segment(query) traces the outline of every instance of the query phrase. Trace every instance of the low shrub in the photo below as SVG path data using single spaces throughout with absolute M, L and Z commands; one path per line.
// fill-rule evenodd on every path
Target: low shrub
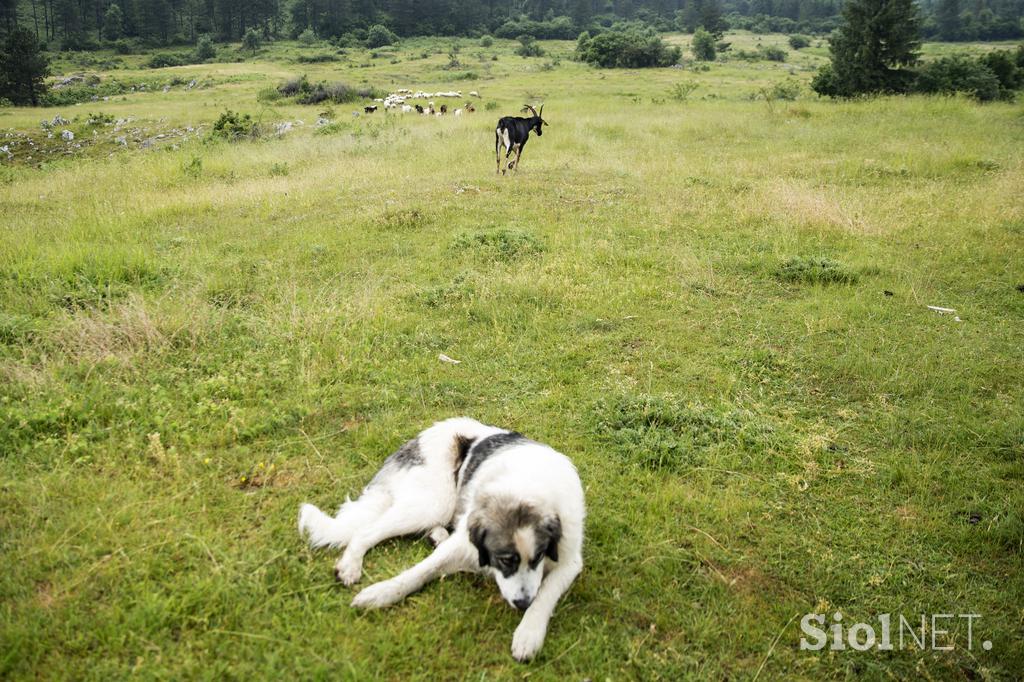
M 807 36 L 799 34 L 795 34 L 790 36 L 788 40 L 790 47 L 794 50 L 799 50 L 811 46 L 811 39 Z
M 128 55 L 135 54 L 137 48 L 133 41 L 122 38 L 113 42 L 112 46 L 116 54 L 121 55 Z
M 153 69 L 186 65 L 191 61 L 186 55 L 171 53 L 157 53 L 150 58 L 146 63 L 146 67 Z
M 626 28 L 607 31 L 592 37 L 587 33 L 581 34 L 577 42 L 576 53 L 579 59 L 592 65 L 605 68 L 627 68 L 666 67 L 677 63 L 681 57 L 681 48 L 667 45 L 653 29 L 631 26 Z
M 296 58 L 296 62 L 301 63 L 323 63 L 340 61 L 336 55 L 328 53 L 319 53 L 321 54 L 300 55 Z
M 696 30 L 693 36 L 692 44 L 691 48 L 694 54 L 694 58 L 700 61 L 714 61 L 716 57 L 716 51 L 717 49 L 714 36 L 702 27 Z
M 201 35 L 196 43 L 195 56 L 196 61 L 202 62 L 216 58 L 216 49 L 210 36 L 206 35 Z
M 983 61 L 973 59 L 964 55 L 956 55 L 938 59 L 919 67 L 913 90 L 925 94 L 945 94 L 964 93 L 980 101 L 992 101 L 1001 97 L 1001 86 L 1000 79 Z
M 239 114 L 231 110 L 225 110 L 214 123 L 211 136 L 230 140 L 253 139 L 260 136 L 260 127 L 250 114 Z
M 521 35 L 517 38 L 521 44 L 515 49 L 515 54 L 521 57 L 540 57 L 544 55 L 544 51 L 534 37 L 530 35 Z
M 306 75 L 287 80 L 276 88 L 281 95 L 289 97 L 298 95 L 302 91 L 306 90 L 310 87 Z
M 700 85 L 695 81 L 684 81 L 682 82 L 676 83 L 669 89 L 669 97 L 674 100 L 681 102 L 686 101 L 689 97 Z
M 393 44 L 398 42 L 398 36 L 381 24 L 375 24 L 368 29 L 365 41 L 367 47 L 371 49 Z
M 521 35 L 529 35 L 537 39 L 553 39 L 570 40 L 576 37 L 579 30 L 571 18 L 567 16 L 558 16 L 546 21 L 535 21 L 524 16 L 514 19 L 510 19 L 495 30 L 494 35 L 499 38 L 514 39 Z
M 370 99 L 382 97 L 386 94 L 372 87 L 364 87 L 354 88 L 341 82 L 329 83 L 324 82 L 312 83 L 304 75 L 297 78 L 290 79 L 278 86 L 277 90 L 280 95 L 286 97 L 294 97 L 297 103 L 304 104 L 319 104 L 323 102 L 329 102 L 337 104 L 351 102 L 363 99 Z
M 770 96 L 774 99 L 790 101 L 796 100 L 799 96 L 802 89 L 800 83 L 794 79 L 786 79 L 775 84 L 769 91 Z

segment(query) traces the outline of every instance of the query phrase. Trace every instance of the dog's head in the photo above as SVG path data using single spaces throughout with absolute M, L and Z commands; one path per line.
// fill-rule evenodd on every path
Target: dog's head
M 479 566 L 494 576 L 502 595 L 510 605 L 521 610 L 527 609 L 536 596 L 543 578 L 545 559 L 558 561 L 558 545 L 561 538 L 561 523 L 557 514 L 544 514 L 530 504 L 505 499 L 491 498 L 484 501 L 470 516 L 468 523 L 469 537 L 479 554 Z

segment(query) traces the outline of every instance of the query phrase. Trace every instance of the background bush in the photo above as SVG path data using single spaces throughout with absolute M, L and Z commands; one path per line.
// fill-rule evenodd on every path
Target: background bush
M 327 101 L 338 104 L 351 102 L 363 99 L 372 99 L 376 97 L 383 97 L 385 93 L 375 88 L 367 86 L 356 88 L 340 82 L 328 83 L 324 81 L 313 83 L 304 75 L 297 78 L 290 79 L 278 86 L 277 91 L 281 96 L 294 98 L 299 104 L 317 104 Z
M 714 36 L 702 27 L 696 30 L 693 37 L 692 45 L 692 49 L 695 59 L 702 61 L 714 61 L 716 57 L 716 48 Z
M 162 68 L 185 65 L 191 62 L 189 58 L 183 54 L 167 53 L 157 53 L 148 60 L 145 65 L 149 68 Z
M 368 29 L 366 39 L 366 46 L 371 49 L 393 44 L 397 42 L 398 37 L 386 27 L 380 24 L 375 24 Z
M 624 29 L 610 30 L 591 37 L 587 34 L 581 35 L 577 43 L 576 54 L 579 59 L 592 65 L 607 68 L 623 68 L 668 67 L 678 62 L 682 55 L 680 47 L 667 45 L 653 29 L 632 26 Z
M 195 59 L 200 62 L 216 58 L 216 49 L 210 36 L 206 35 L 201 35 L 197 41 L 195 52 Z
M 250 114 L 239 114 L 231 110 L 225 110 L 214 124 L 211 135 L 215 137 L 231 140 L 236 140 L 244 138 L 255 138 L 259 136 L 260 132 L 259 126 L 252 118 Z
M 927 94 L 946 94 L 965 93 L 980 101 L 991 101 L 999 98 L 1001 93 L 1000 80 L 992 70 L 983 62 L 960 55 L 956 55 L 938 59 L 919 68 L 914 86 L 916 92 Z
M 799 50 L 808 47 L 811 43 L 811 39 L 807 36 L 797 34 L 790 36 L 788 41 L 791 48 L 795 50 Z
M 540 57 L 544 55 L 543 49 L 533 36 L 529 35 L 522 35 L 518 37 L 520 44 L 515 50 L 515 54 L 522 57 Z

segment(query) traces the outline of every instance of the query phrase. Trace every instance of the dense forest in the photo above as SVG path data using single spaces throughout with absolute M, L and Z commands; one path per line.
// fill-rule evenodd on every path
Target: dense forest
M 193 43 L 202 34 L 221 40 L 238 40 L 250 27 L 262 32 L 266 38 L 296 36 L 308 30 L 323 39 L 360 38 L 371 25 L 382 24 L 401 36 L 426 35 L 493 35 L 513 38 L 523 34 L 541 38 L 575 38 L 582 30 L 596 31 L 622 20 L 644 21 L 658 29 L 691 31 L 701 25 L 715 32 L 730 27 L 765 32 L 827 33 L 837 26 L 842 0 L 514 0 L 505 3 L 494 0 L 0 0 L 0 35 L 18 24 L 34 30 L 40 40 L 54 48 L 90 49 L 122 39 L 135 39 L 150 45 Z M 1024 35 L 1024 0 L 921 0 L 919 6 L 924 37 L 947 40 L 993 40 L 1018 38 Z

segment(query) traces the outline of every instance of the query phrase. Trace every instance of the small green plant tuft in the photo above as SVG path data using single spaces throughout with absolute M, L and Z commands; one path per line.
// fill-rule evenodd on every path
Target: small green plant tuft
M 797 256 L 787 260 L 775 270 L 774 275 L 778 280 L 788 283 L 809 284 L 855 284 L 859 279 L 859 274 L 837 261 L 822 257 L 805 257 Z
M 499 228 L 501 229 L 485 230 L 461 234 L 452 241 L 451 249 L 472 252 L 491 260 L 503 262 L 511 262 L 523 257 L 543 252 L 545 247 L 542 241 L 530 233 L 515 229 Z
M 685 102 L 690 96 L 700 86 L 696 81 L 689 80 L 673 84 L 669 90 L 669 98 L 679 102 Z
M 202 158 L 199 156 L 192 156 L 189 160 L 182 165 L 182 170 L 185 175 L 193 179 L 201 177 L 203 168 Z
M 404 231 L 420 228 L 428 220 L 423 212 L 417 208 L 409 208 L 411 209 L 390 210 L 386 211 L 377 218 L 375 222 L 382 229 L 389 231 Z
M 657 396 L 646 394 L 624 394 L 599 401 L 595 410 L 596 429 L 598 436 L 613 446 L 618 455 L 626 461 L 648 469 L 674 471 L 705 464 L 711 451 L 723 446 L 763 454 L 776 449 L 780 440 L 772 426 L 749 411 L 726 407 L 715 407 L 699 402 L 683 402 L 673 396 Z

